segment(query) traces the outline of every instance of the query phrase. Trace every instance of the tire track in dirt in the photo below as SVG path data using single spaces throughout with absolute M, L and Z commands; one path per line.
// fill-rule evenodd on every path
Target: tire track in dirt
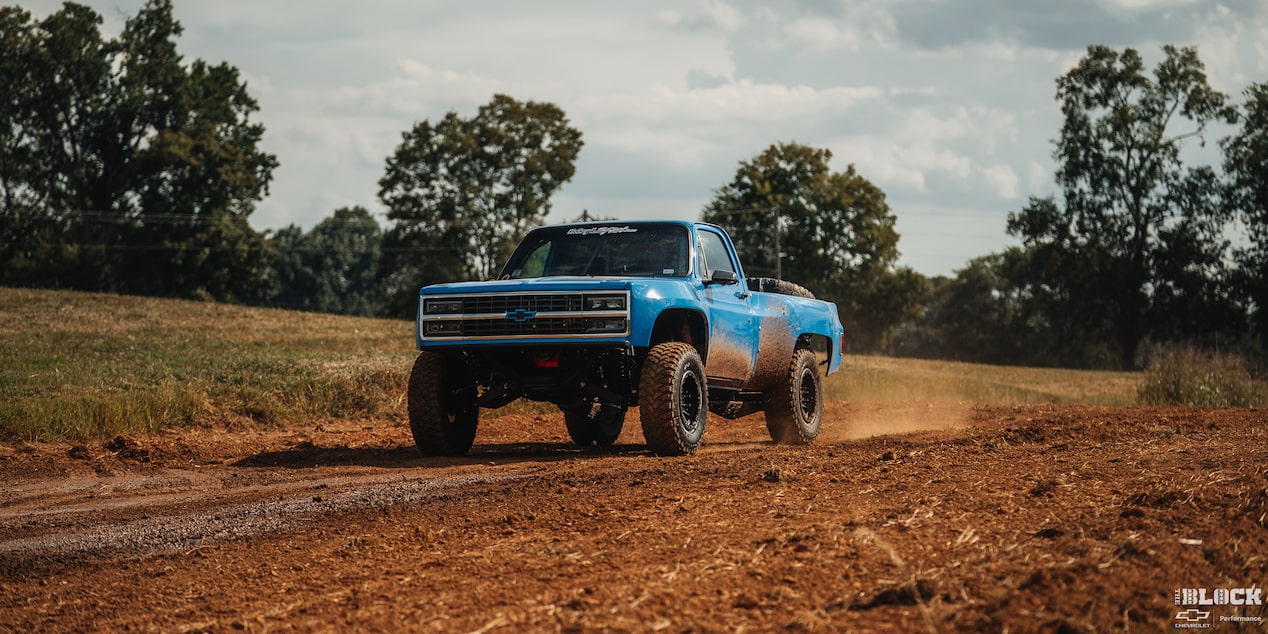
M 209 439 L 198 435 L 138 439 L 151 463 L 127 462 L 89 446 L 91 465 L 59 445 L 0 452 L 0 478 L 23 490 L 0 496 L 0 630 L 20 631 L 590 631 L 1157 631 L 1174 629 L 1176 588 L 1260 588 L 1268 578 L 1268 415 L 1266 411 L 1062 406 L 948 408 L 929 404 L 831 404 L 820 442 L 807 447 L 772 446 L 760 416 L 712 424 L 701 452 L 674 460 L 648 455 L 633 417 L 615 447 L 579 449 L 568 444 L 558 414 L 485 420 L 470 457 L 419 459 L 401 426 L 352 424 Z M 1211 617 L 1268 618 L 1263 606 L 1221 606 Z M 108 493 L 91 499 L 94 476 Z M 198 478 L 182 471 L 193 459 Z
M 178 504 L 208 502 L 202 494 L 191 493 L 86 503 L 64 508 L 6 509 L 0 513 L 0 526 L 51 513 L 68 513 L 70 523 L 81 527 L 76 530 L 0 540 L 0 558 L 35 557 L 63 560 L 88 559 L 106 556 L 129 559 L 187 551 L 221 541 L 238 540 L 268 533 L 303 530 L 331 515 L 358 510 L 419 503 L 471 485 L 509 481 L 527 477 L 520 473 L 494 473 L 413 480 L 402 474 L 312 479 L 266 487 L 254 487 L 241 493 L 255 498 L 278 496 L 267 500 L 225 503 L 189 510 L 177 510 Z M 100 512 L 123 507 L 139 510 L 144 514 L 132 519 L 100 522 Z

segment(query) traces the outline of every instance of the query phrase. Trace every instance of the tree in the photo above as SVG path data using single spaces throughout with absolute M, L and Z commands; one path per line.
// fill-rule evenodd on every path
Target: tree
M 468 120 L 451 111 L 436 124 L 425 120 L 402 134 L 402 142 L 388 158 L 384 177 L 380 181 L 379 199 L 388 207 L 388 218 L 396 223 L 385 237 L 382 274 L 394 288 L 396 310 L 407 309 L 415 300 L 412 296 L 420 285 L 435 282 L 491 278 L 528 230 L 542 223 L 550 209 L 550 197 L 575 174 L 574 164 L 582 146 L 582 132 L 571 127 L 563 110 L 547 102 L 521 102 L 500 93 Z
M 836 301 L 852 345 L 864 350 L 877 350 L 883 346 L 886 331 L 901 318 L 918 308 L 921 297 L 928 292 L 928 281 L 910 269 L 896 269 L 898 233 L 894 230 L 895 219 L 881 190 L 857 172 L 852 164 L 843 172 L 833 173 L 829 166 L 831 151 L 793 143 L 775 144 L 750 161 L 742 161 L 733 180 L 716 191 L 713 200 L 703 209 L 703 220 L 723 226 L 733 238 L 750 275 L 774 275 L 776 271 L 825 298 Z M 780 259 L 775 255 L 778 235 Z
M 1245 91 L 1244 115 L 1241 129 L 1222 143 L 1225 154 L 1224 169 L 1230 180 L 1229 204 L 1248 229 L 1249 244 L 1238 251 L 1240 287 L 1253 306 L 1254 327 L 1261 346 L 1268 346 L 1268 178 L 1264 178 L 1268 172 L 1268 83 L 1256 83 Z
M 1032 205 L 1009 217 L 1009 232 L 1036 250 L 1037 268 L 1045 276 L 1031 281 L 1061 300 L 1053 309 L 1081 314 L 1091 336 L 1102 324 L 1110 323 L 1120 368 L 1134 369 L 1142 342 L 1158 325 L 1149 318 L 1161 315 L 1152 292 L 1162 287 L 1181 294 L 1168 302 L 1202 301 L 1190 295 L 1194 283 L 1176 278 L 1177 271 L 1200 275 L 1203 268 L 1220 259 L 1221 244 L 1212 240 L 1212 228 L 1220 224 L 1221 203 L 1210 172 L 1185 169 L 1180 156 L 1183 140 L 1200 136 L 1213 121 L 1235 122 L 1236 111 L 1225 103 L 1228 97 L 1210 87 L 1195 48 L 1162 47 L 1166 58 L 1147 76 L 1141 56 L 1131 48 L 1120 53 L 1104 46 L 1092 46 L 1079 64 L 1057 80 L 1057 96 L 1065 121 L 1056 143 L 1057 179 L 1064 204 Z
M 1019 290 L 1013 285 L 1010 273 L 1022 251 L 1014 248 L 1002 253 L 974 258 L 952 278 L 939 277 L 932 280 L 932 288 L 920 316 L 905 323 L 891 342 L 889 350 L 897 355 L 991 363 L 1024 363 L 1028 360 L 1019 354 L 1021 347 L 1017 330 L 1024 324 Z
M 0 37 L 6 54 L 0 65 L 0 82 L 9 87 L 0 103 L 0 213 L 6 240 L 22 246 L 1 252 L 4 281 L 90 289 L 231 299 L 258 291 L 264 240 L 245 220 L 266 192 L 277 159 L 257 148 L 265 130 L 249 118 L 258 108 L 234 67 L 197 61 L 185 66 L 174 42 L 183 29 L 173 18 L 171 0 L 151 0 L 127 22 L 118 39 L 105 41 L 100 34 L 101 17 L 85 6 L 67 2 L 61 10 L 36 23 L 21 8 L 0 7 Z
M 359 207 L 338 209 L 307 233 L 292 225 L 278 231 L 272 239 L 276 256 L 275 265 L 279 285 L 270 303 L 289 308 L 312 311 L 369 316 L 379 313 L 382 296 L 377 273 L 382 237 L 381 228 L 367 209 Z

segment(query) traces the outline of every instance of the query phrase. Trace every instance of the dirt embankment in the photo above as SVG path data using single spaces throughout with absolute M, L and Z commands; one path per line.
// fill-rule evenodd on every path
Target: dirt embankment
M 811 447 L 771 447 L 760 415 L 730 422 L 714 417 L 700 454 L 682 459 L 654 458 L 643 449 L 634 411 L 619 443 L 609 450 L 571 448 L 558 415 L 486 420 L 470 458 L 419 459 L 403 427 L 343 423 L 302 433 L 189 431 L 89 446 L 43 445 L 0 449 L 0 631 L 111 631 L 426 630 L 484 632 L 532 630 L 737 631 L 1159 631 L 1194 622 L 1219 630 L 1262 631 L 1263 605 L 1176 606 L 1176 590 L 1263 588 L 1268 576 L 1268 411 L 1171 408 L 856 406 L 831 403 L 821 442 Z

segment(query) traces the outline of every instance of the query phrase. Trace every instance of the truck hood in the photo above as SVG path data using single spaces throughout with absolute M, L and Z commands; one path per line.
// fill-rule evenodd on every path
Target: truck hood
M 546 277 L 542 278 L 489 281 L 461 282 L 431 285 L 420 289 L 420 295 L 435 295 L 489 293 L 562 291 L 623 290 L 630 288 L 630 280 L 598 277 Z

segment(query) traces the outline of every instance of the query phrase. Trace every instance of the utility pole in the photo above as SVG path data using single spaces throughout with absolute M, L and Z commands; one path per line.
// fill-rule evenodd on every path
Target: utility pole
M 782 232 L 780 208 L 777 206 L 773 208 L 775 214 L 774 233 L 774 244 L 776 260 L 775 273 L 775 278 L 782 281 L 782 260 L 781 237 Z

